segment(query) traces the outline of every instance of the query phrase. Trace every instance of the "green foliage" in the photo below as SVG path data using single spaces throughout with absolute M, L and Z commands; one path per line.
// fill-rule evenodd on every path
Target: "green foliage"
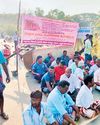
M 35 13 L 36 17 L 37 16 L 43 17 L 44 15 L 44 10 L 40 9 L 41 8 L 36 8 Z
M 16 29 L 17 25 L 17 14 L 0 14 L 0 32 L 5 32 L 10 35 L 14 33 L 12 32 L 15 32 L 17 28 Z
M 68 15 L 62 11 L 57 9 L 51 10 L 49 11 L 47 15 L 45 15 L 44 10 L 43 10 L 40 8 L 35 8 L 37 9 L 33 12 L 30 10 L 29 10 L 26 12 L 25 13 L 29 15 L 33 15 L 41 17 L 46 17 L 51 19 L 62 20 L 66 21 L 77 22 L 79 23 L 81 27 L 87 27 L 91 25 L 92 26 L 96 27 L 100 27 L 100 15 L 98 14 L 90 13 L 86 13 L 74 15 L 72 16 Z M 0 14 L 0 32 L 5 32 L 10 35 L 11 34 L 16 31 L 17 27 L 18 14 Z

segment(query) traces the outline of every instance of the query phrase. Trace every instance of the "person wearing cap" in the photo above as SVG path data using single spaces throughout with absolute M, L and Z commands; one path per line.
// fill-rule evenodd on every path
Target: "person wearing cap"
M 61 60 L 59 65 L 54 68 L 55 78 L 55 82 L 58 83 L 60 79 L 60 76 L 65 73 L 66 65 L 65 67 L 65 62 L 62 60 Z
M 32 65 L 32 74 L 33 74 L 35 79 L 38 80 L 39 84 L 41 81 L 42 76 L 46 73 L 48 69 L 46 65 L 42 60 L 42 56 L 38 56 L 36 60 L 36 63 Z
M 31 104 L 27 107 L 29 108 L 26 108 L 22 115 L 23 117 L 23 125 L 46 125 L 44 121 L 44 117 L 48 119 L 46 120 L 48 120 L 50 124 L 54 125 L 58 125 L 58 124 L 54 118 L 53 117 L 53 116 L 49 110 L 46 103 L 42 102 L 42 92 L 39 91 L 39 90 L 35 90 L 37 91 L 31 93 L 30 96 L 31 100 Z
M 82 84 L 83 84 L 84 76 L 84 70 L 85 68 L 83 60 L 82 62 L 81 60 L 78 64 L 78 66 L 75 71 L 75 73 L 74 73 L 76 77 L 78 77 L 80 84 L 80 88 Z
M 91 67 L 89 71 L 90 76 L 91 75 L 94 75 L 94 72 L 99 69 L 97 68 L 100 68 L 100 59 L 96 59 L 96 64 L 95 64 L 92 66 Z
M 64 61 L 66 66 L 68 66 L 69 59 L 70 61 L 68 54 L 67 56 L 67 51 L 65 50 L 64 49 L 63 54 L 60 58 L 62 58 L 60 59 Z
M 42 93 L 43 91 L 46 95 L 46 93 L 50 93 L 53 89 L 54 83 L 54 67 L 50 66 L 47 73 L 45 73 L 41 80 L 41 87 Z
M 75 104 L 72 99 L 67 93 L 69 86 L 70 85 L 69 82 L 65 81 L 60 81 L 56 87 L 52 90 L 47 99 L 47 104 L 49 109 L 52 113 L 54 118 L 58 121 L 59 125 L 63 125 L 65 119 L 65 121 L 71 123 L 72 125 L 76 125 L 74 121 L 77 117 L 77 121 L 78 120 L 80 116 L 78 110 L 78 109 L 75 105 Z
M 80 83 L 78 77 L 77 77 L 73 74 L 72 73 L 71 69 L 70 68 L 66 68 L 65 72 L 62 76 L 61 74 L 60 81 L 64 80 L 69 82 L 70 83 L 68 91 L 68 93 L 72 98 L 75 102 L 76 98 L 78 92 L 80 88 Z

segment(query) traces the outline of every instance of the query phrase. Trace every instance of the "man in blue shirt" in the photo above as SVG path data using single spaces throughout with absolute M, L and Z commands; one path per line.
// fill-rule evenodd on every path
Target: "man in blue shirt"
M 68 66 L 69 61 L 70 60 L 68 55 L 67 57 L 67 51 L 65 50 L 64 49 L 63 54 L 61 57 L 61 61 L 62 59 L 64 61 L 66 66 Z
M 54 89 L 52 91 L 49 95 L 47 99 L 47 102 L 49 110 L 52 112 L 54 118 L 58 121 L 59 125 L 62 125 L 64 121 L 64 120 L 72 124 L 72 125 L 76 125 L 74 121 L 75 119 L 76 121 L 76 117 L 78 120 L 80 116 L 79 113 L 78 109 L 75 105 L 75 104 L 71 98 L 66 92 L 68 91 L 69 83 L 66 81 L 61 81 L 57 84 L 59 85 Z M 75 113 L 74 114 L 74 115 L 71 114 Z
M 49 111 L 47 106 L 46 103 L 41 102 L 42 98 L 42 91 L 41 93 L 38 89 L 37 91 L 31 93 L 30 98 L 31 96 L 31 103 L 27 109 L 23 112 L 23 125 L 46 125 L 44 121 L 44 117 L 46 117 L 51 125 L 58 125 L 58 124 L 54 118 L 53 117 L 53 116 L 50 111 Z
M 0 112 L 1 114 L 0 115 L 3 119 L 8 120 L 8 116 L 4 113 L 4 108 L 3 110 L 4 106 L 4 100 L 3 91 L 5 87 L 4 83 L 3 85 L 3 81 L 1 68 L 0 66 Z M 6 62 L 6 58 L 5 60 L 4 56 L 0 50 L 0 64 L 1 64 L 6 75 L 6 82 L 9 83 L 10 81 L 10 79 L 7 67 Z
M 36 60 L 36 63 L 32 65 L 32 74 L 33 74 L 35 79 L 38 80 L 39 84 L 41 81 L 42 76 L 46 73 L 48 69 L 46 65 L 42 60 L 42 56 L 38 56 Z
M 44 91 L 45 95 L 46 93 L 50 93 L 52 91 L 54 83 L 54 67 L 50 66 L 48 72 L 44 74 L 43 78 L 42 76 L 41 85 L 41 89 L 43 93 Z

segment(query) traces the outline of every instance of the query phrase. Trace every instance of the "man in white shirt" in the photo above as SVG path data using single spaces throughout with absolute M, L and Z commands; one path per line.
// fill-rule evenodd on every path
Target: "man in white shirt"
M 69 64 L 68 62 L 68 67 L 70 67 L 74 61 L 74 54 L 71 54 L 70 57 Z
M 59 65 L 61 59 L 59 58 L 61 57 L 57 57 L 57 59 L 52 62 L 51 65 L 51 66 L 55 67 Z
M 80 88 L 80 83 L 78 79 L 78 77 L 77 77 L 73 74 L 72 73 L 71 69 L 70 68 L 66 68 L 65 73 L 66 74 L 64 74 L 60 77 L 60 81 L 64 80 L 69 82 L 70 84 L 68 91 L 68 93 L 72 98 L 75 102 L 76 96 Z
M 94 85 L 93 77 L 91 76 L 87 76 L 84 80 L 85 85 L 82 86 L 76 98 L 76 104 L 80 109 L 81 112 L 80 112 L 82 116 L 90 118 L 94 117 L 96 115 L 96 111 L 95 113 L 96 108 L 94 106 L 93 108 L 94 100 L 93 95 L 91 89 L 91 87 L 95 86 Z
M 85 69 L 84 63 L 85 62 L 81 61 L 78 63 L 78 67 L 76 69 L 74 75 L 75 73 L 76 77 L 78 77 L 80 84 L 80 88 L 82 84 L 83 84 L 84 74 L 84 67 Z
M 95 71 L 94 74 L 94 81 L 97 86 L 96 85 L 96 89 L 100 91 L 100 68 L 97 68 L 99 69 Z
M 90 38 L 85 41 L 85 47 L 84 51 L 85 57 L 85 62 L 86 64 L 87 60 L 91 60 L 90 61 L 92 60 L 91 53 L 92 46 L 91 43 L 91 36 L 88 37 Z
M 93 75 L 95 71 L 99 69 L 100 67 L 100 59 L 97 59 L 96 62 L 96 64 L 95 64 L 90 68 L 89 73 L 91 75 Z
M 74 62 L 71 64 L 69 68 L 71 68 L 73 74 L 74 72 L 75 74 L 75 71 L 78 66 L 79 60 L 80 62 L 80 57 L 79 56 L 75 56 L 74 58 Z

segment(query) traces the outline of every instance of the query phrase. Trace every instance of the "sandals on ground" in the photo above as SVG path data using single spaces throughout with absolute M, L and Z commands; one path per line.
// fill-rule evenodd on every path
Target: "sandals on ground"
M 0 114 L 0 115 L 4 120 L 8 120 L 9 118 L 7 114 L 4 113 Z

